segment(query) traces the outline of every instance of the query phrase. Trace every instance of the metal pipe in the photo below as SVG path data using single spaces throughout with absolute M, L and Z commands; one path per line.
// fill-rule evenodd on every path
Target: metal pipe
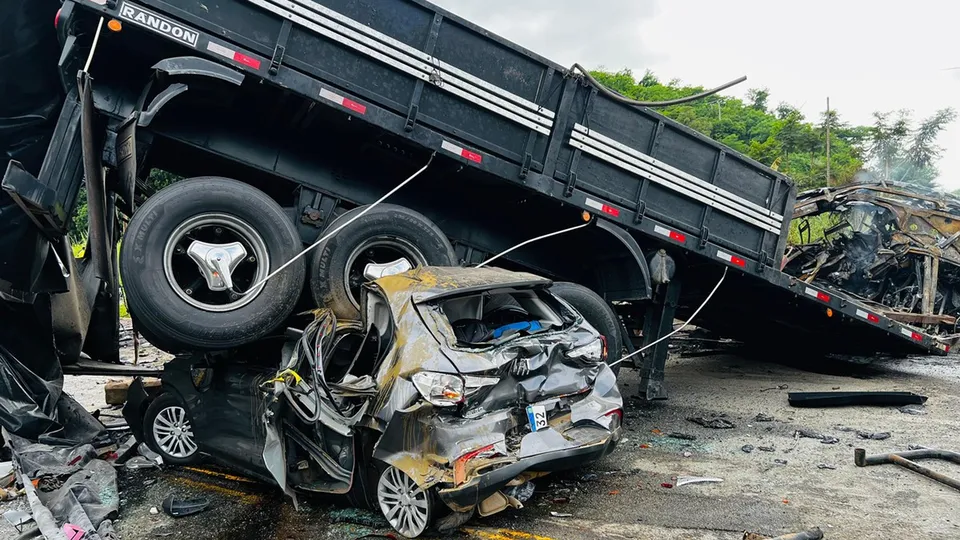
M 578 63 L 573 65 L 570 71 L 578 71 L 589 81 L 596 87 L 599 92 L 616 101 L 628 105 L 642 107 L 659 107 L 682 104 L 698 100 L 709 96 L 736 85 L 747 80 L 746 75 L 709 90 L 693 95 L 675 99 L 655 102 L 634 100 L 619 94 L 607 88 L 593 77 L 588 70 Z
M 910 459 L 941 459 L 960 464 L 960 453 L 950 451 L 931 449 L 925 449 L 895 453 L 880 454 L 867 456 L 865 450 L 858 448 L 855 452 L 855 466 L 862 467 L 890 463 L 895 464 L 921 474 L 960 491 L 960 481 L 944 475 L 916 463 Z

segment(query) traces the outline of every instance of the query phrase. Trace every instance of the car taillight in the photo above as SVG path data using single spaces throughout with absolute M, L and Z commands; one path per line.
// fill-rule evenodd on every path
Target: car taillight
M 615 409 L 603 415 L 612 419 L 610 429 L 614 430 L 618 428 L 622 425 L 623 415 L 623 409 Z
M 461 485 L 466 479 L 466 463 L 485 453 L 494 451 L 495 445 L 491 444 L 466 453 L 457 459 L 454 464 L 454 485 Z
M 58 26 L 61 13 L 61 9 L 58 9 L 55 16 L 54 23 L 54 27 L 57 28 Z

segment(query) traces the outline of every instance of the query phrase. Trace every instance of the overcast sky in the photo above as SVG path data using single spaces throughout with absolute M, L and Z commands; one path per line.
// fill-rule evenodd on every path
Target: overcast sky
M 793 2 L 758 0 L 436 0 L 437 4 L 563 65 L 579 62 L 589 68 L 630 69 L 637 75 L 650 68 L 663 80 L 677 79 L 709 88 L 745 74 L 749 80 L 725 93 L 743 98 L 749 88 L 768 87 L 772 106 L 784 101 L 801 109 L 808 119 L 816 119 L 825 108 L 827 95 L 844 122 L 870 124 L 872 112 L 908 108 L 917 120 L 949 105 L 960 110 L 960 69 L 948 70 L 960 66 L 960 10 L 950 2 L 923 0 L 896 2 L 888 0 L 810 0 Z M 955 123 L 939 139 L 944 151 L 940 182 L 950 190 L 960 188 L 960 124 Z

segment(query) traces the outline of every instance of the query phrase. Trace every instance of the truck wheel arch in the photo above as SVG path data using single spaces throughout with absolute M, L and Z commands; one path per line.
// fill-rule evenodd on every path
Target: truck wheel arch
M 632 287 L 640 292 L 632 298 L 622 298 L 622 300 L 632 300 L 639 301 L 652 299 L 653 293 L 649 267 L 641 248 L 634 237 L 622 228 L 604 220 L 598 220 L 596 224 L 597 228 L 608 233 L 616 239 L 626 250 L 629 257 L 636 265 L 630 265 L 628 272 Z M 603 270 L 597 270 L 602 275 L 597 278 L 602 281 Z

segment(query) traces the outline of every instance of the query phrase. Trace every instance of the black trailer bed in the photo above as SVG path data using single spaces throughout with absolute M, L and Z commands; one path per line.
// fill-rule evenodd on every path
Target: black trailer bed
M 772 288 L 801 308 L 788 312 L 793 326 L 805 326 L 805 311 L 829 307 L 852 321 L 880 328 L 907 351 L 943 353 L 945 346 L 907 326 L 890 320 L 859 317 L 866 309 L 840 293 L 818 291 L 779 271 L 796 193 L 789 178 L 651 110 L 622 105 L 604 96 L 566 69 L 422 0 L 227 0 L 212 3 L 189 0 L 142 0 L 134 1 L 72 0 L 76 4 L 124 22 L 124 31 L 145 31 L 179 46 L 180 55 L 211 58 L 257 80 L 286 89 L 497 178 L 598 215 L 629 231 L 645 247 L 666 246 L 745 274 L 743 285 L 758 290 Z M 723 294 L 712 308 L 724 309 Z M 769 304 L 762 294 L 751 301 Z M 123 117 L 130 111 L 111 111 Z

